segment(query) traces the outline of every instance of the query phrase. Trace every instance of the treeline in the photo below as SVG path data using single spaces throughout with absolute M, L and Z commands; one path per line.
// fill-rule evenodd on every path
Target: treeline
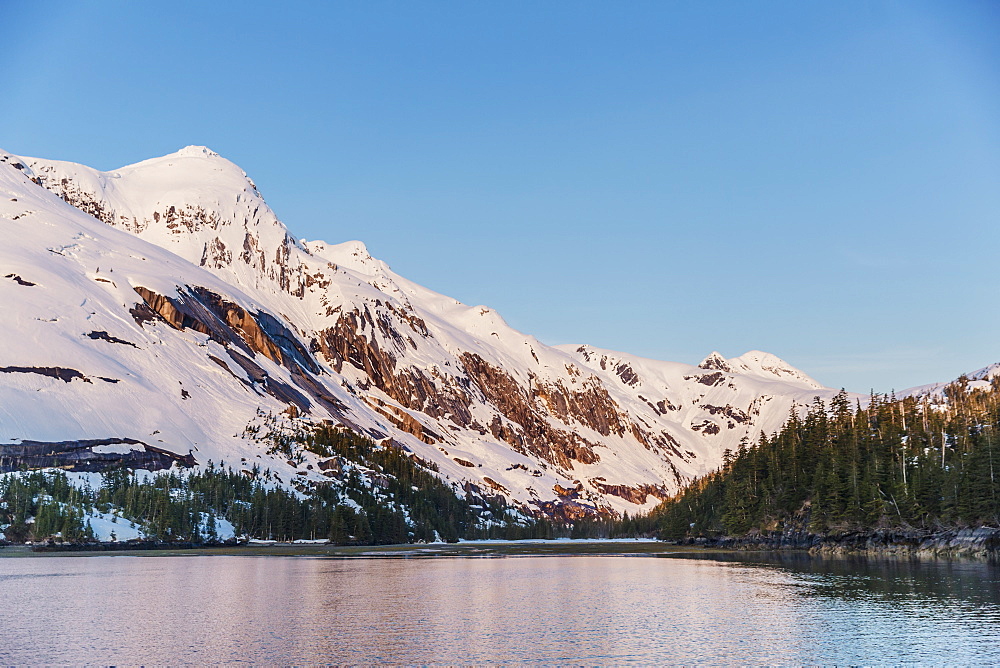
M 722 469 L 695 482 L 657 510 L 661 537 L 675 539 L 687 536 L 740 536 L 756 532 L 768 533 L 793 529 L 821 533 L 890 528 L 940 529 L 984 525 L 997 526 L 1000 519 L 1000 376 L 987 387 L 970 388 L 970 381 L 964 377 L 944 389 L 944 397 L 898 398 L 875 395 L 866 408 L 851 404 L 843 390 L 827 407 L 818 397 L 803 415 L 794 408 L 783 429 L 752 444 L 743 443 L 736 452 L 726 451 Z
M 562 535 L 574 539 L 595 538 L 606 539 L 639 538 L 654 537 L 658 532 L 657 516 L 653 513 L 630 516 L 626 511 L 621 518 L 598 516 L 580 518 L 570 525 L 568 533 L 564 531 Z
M 88 542 L 95 538 L 89 518 L 96 514 L 113 515 L 138 525 L 150 541 L 208 543 L 220 541 L 220 520 L 231 523 L 237 536 L 271 540 L 326 539 L 338 544 L 386 544 L 436 540 L 552 538 L 557 537 L 614 537 L 653 529 L 649 519 L 585 520 L 575 525 L 559 524 L 510 511 L 502 497 L 480 494 L 447 483 L 435 475 L 436 466 L 392 445 L 379 446 L 370 440 L 346 430 L 322 427 L 268 436 L 271 450 L 294 460 L 305 450 L 320 455 L 337 468 L 329 484 L 298 485 L 296 490 L 275 484 L 271 471 L 258 469 L 235 471 L 230 467 L 211 463 L 192 471 L 169 470 L 152 474 L 120 469 L 103 472 L 98 488 L 73 483 L 65 472 L 56 470 L 34 471 L 0 476 L 0 528 L 10 542 L 39 541 L 55 537 L 67 542 Z

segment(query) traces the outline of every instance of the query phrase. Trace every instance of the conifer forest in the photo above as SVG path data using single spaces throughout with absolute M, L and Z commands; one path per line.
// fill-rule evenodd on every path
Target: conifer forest
M 817 398 L 804 413 L 794 410 L 780 432 L 762 436 L 756 443 L 742 443 L 736 452 L 727 451 L 721 469 L 693 483 L 657 510 L 661 537 L 675 539 L 697 536 L 740 536 L 788 531 L 835 533 L 891 528 L 933 530 L 1000 524 L 1000 378 L 994 378 L 988 387 L 972 387 L 964 376 L 937 394 L 897 399 L 892 396 L 874 395 L 867 406 L 852 405 L 843 391 L 827 405 Z

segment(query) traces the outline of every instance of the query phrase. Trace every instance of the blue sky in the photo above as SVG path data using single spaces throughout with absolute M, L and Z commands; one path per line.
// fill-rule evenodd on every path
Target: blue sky
M 714 349 L 730 357 L 755 348 L 775 353 L 830 386 L 885 391 L 954 377 L 1000 359 L 1000 2 L 914 2 L 621 2 L 81 3 L 5 3 L 0 60 L 0 146 L 13 153 L 71 160 L 108 170 L 192 144 L 206 144 L 243 167 L 295 235 L 334 242 L 358 238 L 402 275 L 468 303 L 493 306 L 514 326 L 549 343 L 587 343 L 660 359 L 696 363 Z

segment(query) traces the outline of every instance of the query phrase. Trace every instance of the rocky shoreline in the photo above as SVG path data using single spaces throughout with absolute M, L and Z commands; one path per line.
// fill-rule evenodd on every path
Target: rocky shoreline
M 874 556 L 889 555 L 925 557 L 964 557 L 996 560 L 1000 558 L 1000 528 L 984 527 L 976 528 L 959 528 L 933 532 L 914 529 L 883 529 L 867 531 L 853 531 L 834 534 L 818 534 L 802 531 L 764 533 L 739 537 L 700 537 L 686 539 L 677 543 L 732 550 L 802 550 L 814 554 L 849 554 Z
M 66 542 L 49 542 L 25 545 L 33 552 L 113 552 L 159 550 L 195 550 L 238 546 L 237 541 L 195 542 L 184 541 L 170 542 L 137 540 L 124 542 L 82 542 L 78 543 Z

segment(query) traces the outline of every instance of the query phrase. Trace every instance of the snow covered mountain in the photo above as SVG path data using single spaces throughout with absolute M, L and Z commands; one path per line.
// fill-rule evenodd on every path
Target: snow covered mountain
M 945 389 L 956 381 L 949 381 L 918 386 L 894 393 L 897 398 L 912 397 L 924 397 L 933 402 L 942 402 L 946 401 Z M 995 363 L 988 366 L 963 375 L 964 385 L 967 390 L 988 388 L 996 377 L 1000 377 L 1000 363 Z M 960 377 L 959 382 L 963 382 Z
M 562 518 L 598 511 L 633 513 L 650 509 L 683 482 L 719 466 L 725 449 L 779 428 L 794 406 L 836 394 L 771 354 L 754 351 L 729 360 L 714 352 L 697 366 L 651 360 L 583 345 L 550 347 L 509 327 L 498 313 L 485 306 L 468 306 L 408 281 L 371 256 L 361 242 L 306 242 L 292 237 L 241 169 L 203 146 L 190 148 L 106 173 L 72 163 L 0 154 L 0 304 L 0 442 L 19 447 L 19 456 L 52 463 L 126 461 L 139 467 L 224 461 L 235 466 L 266 465 L 285 482 L 328 479 L 318 456 L 296 463 L 266 452 L 251 428 L 265 415 L 287 415 L 289 420 L 331 420 L 378 440 L 388 439 L 437 467 L 441 476 L 484 494 L 499 494 L 529 510 Z

